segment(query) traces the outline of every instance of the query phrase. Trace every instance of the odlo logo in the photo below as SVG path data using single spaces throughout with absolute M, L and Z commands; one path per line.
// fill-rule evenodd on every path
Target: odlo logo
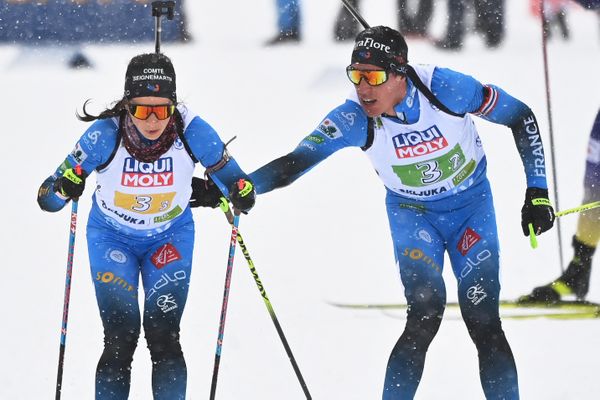
M 407 133 L 403 133 L 394 137 L 393 141 L 396 152 L 398 158 L 407 158 L 416 157 L 432 153 L 448 146 L 448 142 L 438 129 L 436 125 L 435 125 L 423 131 L 415 131 Z
M 123 171 L 121 185 L 129 187 L 154 187 L 171 186 L 173 183 L 173 161 L 171 157 L 161 158 L 152 163 L 147 163 L 141 162 L 131 157 L 127 157 L 124 161 Z
M 459 285 L 461 284 L 463 279 L 469 275 L 474 269 L 479 268 L 478 266 L 483 262 L 491 257 L 492 253 L 488 249 L 484 249 L 475 256 L 474 259 L 467 257 L 465 267 L 461 271 L 458 277 L 458 281 Z

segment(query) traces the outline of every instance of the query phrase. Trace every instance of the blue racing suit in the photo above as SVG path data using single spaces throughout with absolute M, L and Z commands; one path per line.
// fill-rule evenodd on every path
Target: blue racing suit
M 179 341 L 180 323 L 187 297 L 191 273 L 194 242 L 194 224 L 188 203 L 191 192 L 191 178 L 196 161 L 208 168 L 219 166 L 218 170 L 210 169 L 212 178 L 223 187 L 230 187 L 239 178 L 248 178 L 235 161 L 227 155 L 223 142 L 208 123 L 179 106 L 176 115 L 178 136 L 169 150 L 153 163 L 142 163 L 134 159 L 122 144 L 118 118 L 96 120 L 84 133 L 73 150 L 51 176 L 40 187 L 37 200 L 43 210 L 55 212 L 63 208 L 68 200 L 56 192 L 55 185 L 66 169 L 79 165 L 87 175 L 96 170 L 98 181 L 87 227 L 87 239 L 91 273 L 104 330 L 104 350 L 97 365 L 95 399 L 128 399 L 131 363 L 142 324 L 138 300 L 138 289 L 140 275 L 144 289 L 143 326 L 153 365 L 152 383 L 154 399 L 185 399 L 187 375 L 185 362 Z M 101 199 L 111 181 L 100 177 L 113 170 L 111 177 L 125 188 L 147 190 L 147 195 L 134 195 L 115 190 Z M 148 217 L 150 211 L 167 210 L 178 197 L 183 192 L 178 206 L 159 216 Z
M 332 110 L 312 133 L 305 137 L 292 152 L 265 165 L 249 175 L 259 194 L 290 184 L 333 153 L 347 147 L 359 147 L 367 154 L 387 189 L 386 204 L 396 260 L 404 287 L 408 305 L 406 328 L 389 356 L 382 399 L 413 399 L 421 378 L 426 352 L 440 325 L 446 302 L 446 293 L 442 275 L 444 253 L 448 252 L 454 274 L 458 281 L 458 295 L 462 316 L 478 351 L 481 382 L 487 399 L 518 399 L 518 381 L 514 358 L 501 326 L 499 314 L 499 244 L 492 196 L 486 174 L 486 160 L 479 137 L 468 113 L 511 127 L 524 167 L 528 187 L 547 188 L 544 155 L 538 128 L 533 113 L 526 105 L 495 86 L 482 84 L 471 77 L 448 69 L 432 66 L 414 67 L 422 80 L 448 109 L 463 116 L 453 116 L 436 109 L 407 79 L 407 96 L 395 106 L 396 116 L 367 117 L 354 93 L 345 103 Z
M 600 109 L 596 116 L 590 135 L 588 143 L 588 153 L 587 155 L 585 172 L 584 183 L 585 188 L 590 190 L 595 189 L 597 192 L 600 188 Z
M 592 203 L 600 200 L 600 109 L 596 116 L 588 141 L 588 146 L 584 179 L 584 194 L 582 204 Z M 577 239 L 584 244 L 595 249 L 600 239 L 600 224 L 598 223 L 600 216 L 600 209 L 591 209 L 580 214 L 578 219 L 576 235 Z

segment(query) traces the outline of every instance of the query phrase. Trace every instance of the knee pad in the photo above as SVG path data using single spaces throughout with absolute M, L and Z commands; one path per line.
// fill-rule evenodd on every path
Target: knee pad
M 136 348 L 139 335 L 139 331 L 135 331 L 131 332 L 105 334 L 104 343 L 104 350 L 101 359 L 107 361 L 108 359 L 117 360 L 126 364 L 130 364 L 132 360 Z
M 182 356 L 182 352 L 179 337 L 180 339 L 179 330 L 161 330 L 151 329 L 146 331 L 145 335 L 148 348 L 151 354 L 151 358 L 154 363 Z
M 407 320 L 403 335 L 408 335 L 416 342 L 422 342 L 428 345 L 436 335 L 441 323 L 445 307 L 443 301 L 431 301 L 423 303 L 411 304 L 407 312 Z
M 495 351 L 510 351 L 506 338 L 499 319 L 483 323 L 480 321 L 469 321 L 465 319 L 470 337 L 471 337 L 477 348 L 484 347 L 491 347 L 495 349 Z

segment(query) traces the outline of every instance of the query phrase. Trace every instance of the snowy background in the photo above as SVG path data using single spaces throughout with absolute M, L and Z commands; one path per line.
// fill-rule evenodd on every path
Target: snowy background
M 333 308 L 326 301 L 363 302 L 403 302 L 403 290 L 395 267 L 384 205 L 384 190 L 366 158 L 357 148 L 338 153 L 289 188 L 260 197 L 253 212 L 241 219 L 240 230 L 314 399 L 380 399 L 387 356 L 403 329 L 404 320 L 387 317 L 376 311 L 352 311 Z M 2 140 L 0 159 L 3 191 L 0 201 L 5 227 L 0 233 L 3 261 L 0 399 L 42 399 L 54 396 L 64 288 L 70 206 L 55 215 L 41 212 L 36 203 L 36 189 L 70 151 L 86 126 L 73 116 L 87 98 L 93 98 L 92 111 L 99 111 L 121 96 L 126 63 L 137 53 L 153 51 L 153 44 L 84 47 L 96 68 L 76 72 L 65 68 L 66 49 L 35 50 L 0 45 Z M 247 172 L 291 150 L 330 109 L 341 103 L 352 89 L 344 74 L 353 44 L 332 42 L 333 22 L 340 6 L 337 1 L 303 1 L 303 41 L 298 45 L 264 48 L 263 43 L 275 33 L 274 1 L 187 1 L 189 29 L 195 40 L 187 45 L 164 44 L 163 51 L 173 59 L 178 76 L 178 97 L 214 126 L 224 140 L 238 136 L 229 149 Z M 548 47 L 561 210 L 580 204 L 587 138 L 600 102 L 600 31 L 595 13 L 573 8 L 568 15 L 572 36 L 571 41 L 553 40 Z M 242 255 L 238 252 L 234 269 L 217 395 L 219 399 L 304 399 L 300 387 Z M 600 395 L 600 320 L 564 320 L 504 320 L 504 327 L 516 358 L 523 399 L 597 399 Z M 507 38 L 499 49 L 488 52 L 479 36 L 468 36 L 462 53 L 443 53 L 424 40 L 409 40 L 409 59 L 414 63 L 434 63 L 474 75 L 481 81 L 497 84 L 532 107 L 549 143 L 539 21 L 530 16 L 526 0 L 507 0 Z M 489 175 L 495 196 L 502 252 L 502 298 L 512 299 L 560 275 L 556 230 L 541 236 L 538 250 L 532 250 L 520 230 L 520 212 L 525 188 L 524 175 L 509 129 L 476 120 L 489 159 Z M 188 367 L 188 399 L 208 398 L 218 329 L 230 230 L 219 210 L 196 210 L 197 244 L 190 293 L 182 323 L 182 341 Z M 92 193 L 89 186 L 80 204 L 63 385 L 63 399 L 93 399 L 94 370 L 102 348 L 102 331 L 88 265 L 84 233 Z M 429 352 L 417 399 L 483 399 L 479 382 L 476 351 L 458 314 L 449 311 Z M 130 399 L 151 399 L 149 355 L 142 336 L 134 358 Z M 373 25 L 384 24 L 396 27 L 393 0 L 364 0 L 363 15 Z M 576 215 L 561 219 L 565 261 L 571 258 L 570 238 L 575 229 Z M 445 2 L 437 0 L 431 35 L 441 37 L 445 30 Z M 589 300 L 600 301 L 600 263 L 595 262 Z M 456 300 L 455 281 L 448 264 L 444 271 L 450 301 Z

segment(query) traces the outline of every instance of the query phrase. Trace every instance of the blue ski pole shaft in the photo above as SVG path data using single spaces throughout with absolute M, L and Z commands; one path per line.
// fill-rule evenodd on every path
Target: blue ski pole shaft
M 226 272 L 223 300 L 222 304 L 219 328 L 215 357 L 213 373 L 211 386 L 210 399 L 214 400 L 216 395 L 216 389 L 223 341 L 226 317 L 229 295 L 234 259 L 238 233 L 239 217 L 240 219 L 239 213 L 236 212 L 233 219 L 229 250 Z
M 60 340 L 58 367 L 55 398 L 57 400 L 61 399 L 62 382 L 64 363 L 64 358 L 66 342 L 68 317 L 70 296 L 73 263 L 76 231 L 78 202 L 75 198 L 72 202 L 71 216 L 70 220 L 68 254 L 67 261 L 65 285 L 62 322 Z
M 263 300 L 265 304 L 289 359 L 307 400 L 311 400 L 312 397 L 307 386 L 287 340 L 263 285 L 259 277 L 254 264 L 247 249 L 239 230 L 236 237 L 243 255 L 247 262 L 250 270 Z M 230 224 L 233 225 L 234 221 L 234 214 L 226 207 L 221 207 Z M 222 199 L 222 203 L 228 200 Z

